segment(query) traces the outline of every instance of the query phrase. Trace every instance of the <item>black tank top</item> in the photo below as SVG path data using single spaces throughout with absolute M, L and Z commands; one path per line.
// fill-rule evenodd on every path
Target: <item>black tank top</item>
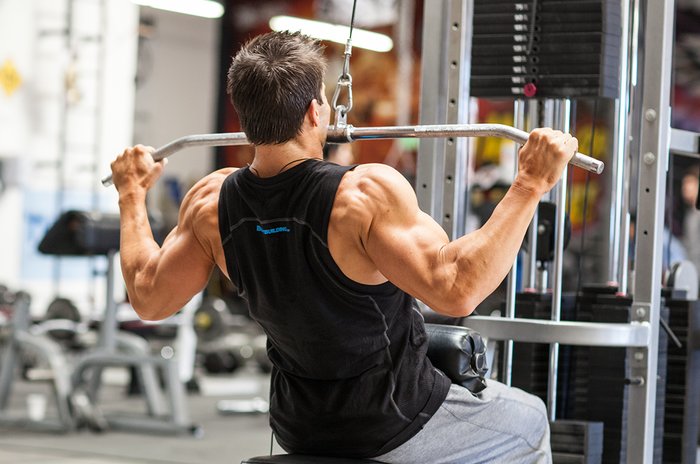
M 268 338 L 267 352 L 272 363 L 270 422 L 279 444 L 289 452 L 363 458 L 377 456 L 396 448 L 417 433 L 440 406 L 447 394 L 451 382 L 426 359 L 427 343 L 423 320 L 412 297 L 389 282 L 379 285 L 364 285 L 347 278 L 332 259 L 327 244 L 327 229 L 336 192 L 342 177 L 350 168 L 316 160 L 308 160 L 274 177 L 258 178 L 247 168 L 236 171 L 223 182 L 219 202 L 219 226 L 229 276 L 241 296 L 247 300 L 251 316 L 262 326 Z

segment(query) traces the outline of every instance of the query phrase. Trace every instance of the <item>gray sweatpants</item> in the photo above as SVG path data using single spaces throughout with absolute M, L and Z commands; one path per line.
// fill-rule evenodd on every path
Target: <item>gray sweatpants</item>
M 544 404 L 540 399 L 519 389 L 508 387 L 496 381 L 488 380 L 486 389 L 477 395 L 460 386 L 452 385 L 445 401 L 420 432 L 407 442 L 388 453 L 372 459 L 382 462 L 402 464 L 419 463 L 457 463 L 474 464 L 479 463 L 540 464 L 552 462 L 548 418 Z

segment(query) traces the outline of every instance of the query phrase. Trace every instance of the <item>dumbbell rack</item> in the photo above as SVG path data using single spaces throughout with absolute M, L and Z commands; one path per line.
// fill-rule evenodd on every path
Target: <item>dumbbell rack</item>
M 626 119 L 621 116 L 617 149 L 614 159 L 616 186 L 623 189 L 623 171 L 635 176 L 637 190 L 628 192 L 630 200 L 636 196 L 637 209 L 634 286 L 629 323 L 559 321 L 559 314 L 554 312 L 552 321 L 516 319 L 514 274 L 509 285 L 509 310 L 504 318 L 476 316 L 467 319 L 467 325 L 488 338 L 534 343 L 627 348 L 626 360 L 629 370 L 628 410 L 625 433 L 626 462 L 650 464 L 654 460 L 656 400 L 656 383 L 657 369 L 661 304 L 662 243 L 666 184 L 666 169 L 669 153 L 671 66 L 675 6 L 673 1 L 633 0 L 621 12 L 623 34 L 621 52 L 639 65 L 627 69 L 627 59 L 620 59 L 620 92 L 617 108 L 620 115 L 627 115 L 628 107 L 634 141 L 630 149 L 637 173 L 623 163 L 628 143 Z M 468 123 L 472 80 L 472 51 L 477 45 L 473 43 L 475 0 L 424 0 L 421 124 Z M 441 224 L 451 238 L 462 237 L 467 208 L 468 162 L 468 147 L 457 139 L 420 144 L 416 188 L 420 206 Z M 561 277 L 556 265 L 553 307 L 561 307 Z M 627 92 L 628 72 L 639 72 L 633 100 Z M 628 260 L 621 258 L 619 277 L 626 288 Z M 638 19 L 639 31 L 628 29 L 633 17 Z M 626 244 L 626 228 L 618 239 Z M 562 244 L 557 240 L 557 251 L 561 257 Z M 552 357 L 552 368 L 556 372 L 556 357 Z M 559 202 L 563 196 L 561 186 L 557 197 Z M 621 253 L 626 253 L 626 245 L 618 248 Z M 616 201 L 623 196 L 615 193 Z M 524 0 L 518 4 L 533 4 Z

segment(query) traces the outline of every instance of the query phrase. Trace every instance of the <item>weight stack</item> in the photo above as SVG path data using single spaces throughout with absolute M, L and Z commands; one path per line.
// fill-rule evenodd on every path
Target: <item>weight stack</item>
M 510 97 L 562 98 L 599 97 L 615 98 L 618 92 L 621 39 L 621 13 L 619 0 L 540 0 L 536 2 L 529 0 L 474 0 L 470 90 L 472 96 L 489 98 Z
M 615 464 L 627 462 L 626 455 L 626 444 L 629 387 L 626 382 L 630 372 L 627 362 L 627 349 L 602 347 L 576 347 L 574 351 L 573 372 L 575 380 L 568 394 L 574 397 L 573 417 L 580 420 L 604 422 L 604 438 L 603 463 Z M 584 290 L 576 310 L 577 321 L 588 322 L 629 323 L 632 299 L 613 295 L 614 289 L 589 288 Z M 667 354 L 667 335 L 660 329 L 659 341 L 654 463 L 662 463 L 663 418 L 664 414 Z M 669 315 L 668 307 L 662 305 L 661 317 L 667 320 Z
M 600 464 L 602 459 L 603 439 L 603 424 L 599 422 L 591 422 L 558 420 L 550 423 L 552 456 L 554 464 Z
M 549 360 L 549 345 L 517 342 L 513 343 L 513 354 L 512 385 L 536 395 L 546 403 L 548 390 Z M 551 294 L 521 293 L 516 296 L 517 318 L 551 320 Z M 558 412 L 561 408 L 568 409 L 568 398 L 565 393 L 571 380 L 570 352 L 572 347 L 560 346 L 558 369 L 559 378 L 557 395 L 558 399 L 557 406 Z M 574 311 L 574 300 L 573 295 L 564 295 L 562 302 L 562 320 L 570 319 Z
M 572 346 L 560 345 L 558 369 L 557 400 L 557 420 L 551 423 L 551 442 L 554 464 L 584 463 L 589 464 L 600 464 L 603 447 L 603 423 L 593 423 L 582 421 L 573 421 L 561 420 L 573 407 L 573 397 L 567 394 L 574 380 L 572 374 Z M 515 342 L 513 348 L 512 385 L 536 395 L 546 403 L 547 399 L 549 368 L 549 345 Z M 544 320 L 551 320 L 551 294 L 521 293 L 516 296 L 517 317 Z M 573 295 L 564 295 L 562 302 L 562 320 L 573 319 L 575 307 L 575 299 Z
M 669 294 L 667 302 L 670 309 L 669 326 L 682 344 L 681 348 L 670 342 L 668 349 L 668 366 L 665 407 L 663 450 L 663 462 L 670 464 L 695 464 L 697 459 L 698 416 L 700 405 L 700 341 L 697 336 L 700 332 L 700 302 L 690 301 Z

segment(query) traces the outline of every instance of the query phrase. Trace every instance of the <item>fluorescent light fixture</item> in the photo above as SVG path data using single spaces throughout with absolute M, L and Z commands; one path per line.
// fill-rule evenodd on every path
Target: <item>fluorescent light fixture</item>
M 323 40 L 346 44 L 349 33 L 349 27 L 316 21 L 287 16 L 275 16 L 270 19 L 269 24 L 271 29 L 275 31 L 284 31 L 286 30 L 294 32 L 299 31 L 311 37 Z M 393 47 L 393 41 L 389 36 L 382 34 L 355 28 L 353 28 L 352 46 L 379 52 L 385 52 L 390 51 Z
M 224 8 L 222 4 L 216 1 L 210 0 L 132 0 L 133 3 L 138 5 L 179 13 L 206 18 L 220 18 L 224 12 Z

